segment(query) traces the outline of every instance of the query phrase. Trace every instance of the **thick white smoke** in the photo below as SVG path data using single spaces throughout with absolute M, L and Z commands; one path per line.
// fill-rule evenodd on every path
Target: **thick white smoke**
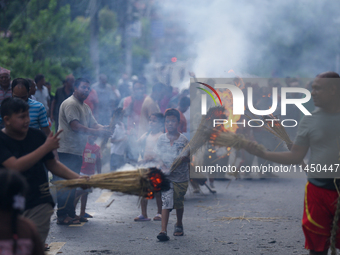
M 237 1 L 226 0 L 200 1 L 160 1 L 159 5 L 163 13 L 171 15 L 178 25 L 186 29 L 188 34 L 188 50 L 192 57 L 192 69 L 198 77 L 228 77 L 228 72 L 231 68 L 238 75 L 247 74 L 259 76 L 292 76 L 296 75 L 308 77 L 313 77 L 318 73 L 329 70 L 339 71 L 337 61 L 340 51 L 339 46 L 340 38 L 337 31 L 340 27 L 338 12 L 340 4 L 334 1 L 311 1 L 305 0 L 271 1 L 267 0 Z

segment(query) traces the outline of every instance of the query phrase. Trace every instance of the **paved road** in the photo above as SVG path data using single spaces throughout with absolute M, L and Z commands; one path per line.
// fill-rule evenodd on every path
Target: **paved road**
M 159 242 L 156 237 L 160 230 L 160 222 L 134 222 L 133 219 L 141 212 L 137 206 L 138 201 L 137 197 L 108 192 L 104 190 L 95 190 L 89 197 L 87 212 L 94 214 L 94 218 L 81 226 L 60 226 L 56 224 L 56 217 L 52 216 L 51 230 L 47 242 L 53 245 L 49 254 L 84 254 L 88 255 L 109 254 L 227 254 L 309 254 L 304 248 L 304 239 L 301 227 L 301 221 L 303 209 L 303 198 L 305 179 L 256 179 L 252 180 L 232 180 L 228 186 L 229 181 L 217 181 L 215 185 L 217 191 L 216 195 L 209 194 L 206 188 L 202 187 L 203 194 L 193 194 L 190 189 L 185 198 L 184 227 L 185 235 L 181 237 L 172 237 L 173 227 L 176 218 L 175 213 L 171 213 L 168 232 L 171 238 L 169 242 Z M 149 201 L 149 217 L 153 217 L 157 211 L 155 201 Z M 113 199 L 115 199 L 110 207 L 106 209 L 106 205 Z M 225 217 L 244 217 L 244 219 L 231 219 Z M 62 246 L 59 251 L 58 245 Z

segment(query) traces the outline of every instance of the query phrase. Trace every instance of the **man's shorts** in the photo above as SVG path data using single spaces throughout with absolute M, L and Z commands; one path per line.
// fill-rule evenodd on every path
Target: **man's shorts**
M 336 208 L 337 201 L 338 195 L 337 191 L 333 190 L 329 190 L 322 188 L 316 186 L 308 182 L 305 187 L 304 210 L 302 222 L 302 225 L 305 237 L 305 248 L 309 250 L 320 252 L 328 249 L 330 245 L 330 238 L 333 220 Z M 339 250 L 340 246 L 340 231 L 338 231 L 337 236 L 336 246 Z M 338 224 L 340 228 L 340 221 Z
M 186 193 L 188 186 L 188 182 L 184 182 L 178 183 L 171 182 L 169 191 L 163 192 L 162 193 L 162 209 L 179 209 L 184 208 L 184 197 Z

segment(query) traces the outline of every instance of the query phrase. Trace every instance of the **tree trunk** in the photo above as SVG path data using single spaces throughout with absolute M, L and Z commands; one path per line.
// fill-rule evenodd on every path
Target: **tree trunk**
M 99 72 L 99 59 L 98 40 L 99 28 L 98 13 L 101 0 L 90 0 L 89 6 L 90 16 L 90 28 L 91 32 L 90 47 L 90 52 L 92 64 L 94 68 L 96 77 L 98 80 Z

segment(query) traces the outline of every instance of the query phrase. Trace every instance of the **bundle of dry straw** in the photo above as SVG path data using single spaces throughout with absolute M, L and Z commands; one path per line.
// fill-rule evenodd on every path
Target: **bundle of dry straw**
M 224 147 L 232 147 L 238 149 L 245 148 L 249 141 L 242 136 L 230 132 L 224 131 L 224 127 L 221 128 L 220 126 L 213 127 L 213 119 L 227 119 L 225 112 L 225 108 L 221 106 L 210 108 L 206 116 L 203 116 L 199 126 L 194 136 L 189 143 L 183 150 L 181 154 L 176 159 L 173 163 L 171 167 L 171 171 L 177 168 L 182 162 L 182 157 L 188 153 L 189 147 L 191 155 L 195 154 L 205 143 L 209 141 L 217 146 Z M 258 145 L 258 149 L 264 151 L 266 150 L 262 145 Z
M 287 147 L 289 148 L 291 147 L 293 143 L 286 131 L 286 130 L 281 124 L 278 120 L 277 118 L 276 118 L 272 115 L 265 115 L 267 116 L 263 116 L 263 120 L 264 120 L 266 124 L 262 126 L 264 127 L 263 128 L 277 137 L 286 143 Z M 250 119 L 254 119 L 255 117 L 254 115 L 254 118 L 247 115 L 246 116 Z
M 87 179 L 84 178 L 78 179 L 55 181 L 53 184 L 55 185 L 57 189 L 63 189 L 68 188 L 70 189 L 80 187 L 91 187 L 96 188 L 107 189 L 112 191 L 121 192 L 126 194 L 135 195 L 142 197 L 149 198 L 153 198 L 154 192 L 161 191 L 165 191 L 169 189 L 170 185 L 164 174 L 158 169 L 154 168 L 147 168 L 145 169 L 139 169 L 131 171 L 127 171 L 115 172 L 94 175 Z
M 210 141 L 213 145 L 223 147 L 223 146 L 228 147 L 232 147 L 236 149 L 237 150 L 242 149 L 246 147 L 250 141 L 244 138 L 244 136 L 229 132 L 218 132 L 220 133 L 212 134 L 211 139 L 211 141 Z M 258 150 L 265 151 L 266 149 L 263 145 L 257 144 L 256 146 Z

